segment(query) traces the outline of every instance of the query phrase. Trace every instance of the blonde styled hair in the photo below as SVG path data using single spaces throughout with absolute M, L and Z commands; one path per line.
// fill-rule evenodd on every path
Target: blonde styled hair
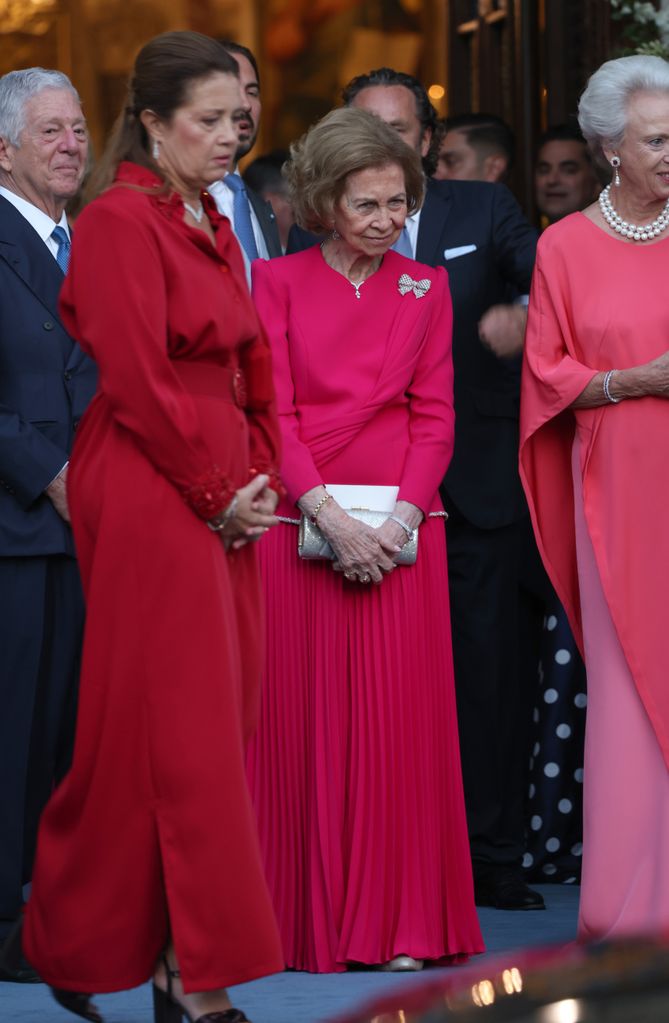
M 312 231 L 327 231 L 332 225 L 335 204 L 344 192 L 347 178 L 351 173 L 371 168 L 381 168 L 395 163 L 403 172 L 409 215 L 418 210 L 422 204 L 424 192 L 424 178 L 420 155 L 403 141 L 397 132 L 378 117 L 362 109 L 341 108 L 332 111 L 306 132 L 299 141 L 291 146 L 291 159 L 284 167 L 297 222 L 302 227 Z

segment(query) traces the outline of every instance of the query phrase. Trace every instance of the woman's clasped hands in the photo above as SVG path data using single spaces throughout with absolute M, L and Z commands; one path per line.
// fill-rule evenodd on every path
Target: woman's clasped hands
M 335 554 L 333 569 L 344 574 L 346 579 L 363 583 L 379 583 L 396 568 L 394 558 L 407 540 L 407 533 L 396 523 L 388 519 L 380 528 L 374 528 L 356 519 L 331 500 L 323 508 L 318 517 L 318 525 L 328 540 Z
M 278 501 L 278 494 L 268 486 L 269 476 L 260 474 L 238 490 L 228 507 L 209 524 L 218 533 L 226 549 L 237 550 L 249 543 L 257 541 L 270 527 L 277 524 L 278 520 L 274 514 Z

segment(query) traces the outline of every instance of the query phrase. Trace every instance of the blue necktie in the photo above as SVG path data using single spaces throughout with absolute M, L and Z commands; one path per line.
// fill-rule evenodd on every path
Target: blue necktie
M 69 267 L 71 243 L 67 233 L 63 227 L 57 225 L 52 232 L 51 237 L 58 243 L 58 248 L 56 260 L 63 273 L 66 275 Z
M 258 252 L 254 235 L 248 198 L 243 180 L 238 173 L 229 173 L 224 177 L 223 182 L 233 193 L 233 214 L 235 234 L 242 245 L 250 261 L 258 258 Z
M 392 249 L 400 254 L 412 259 L 414 259 L 411 241 L 406 224 L 403 228 L 402 232 L 395 243 L 391 247 Z

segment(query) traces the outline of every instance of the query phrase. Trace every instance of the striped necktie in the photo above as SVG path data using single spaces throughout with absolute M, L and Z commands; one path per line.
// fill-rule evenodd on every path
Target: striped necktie
M 58 246 L 56 260 L 63 273 L 66 275 L 69 267 L 71 243 L 68 235 L 64 228 L 60 226 L 56 226 L 50 236 L 57 242 Z
M 233 193 L 233 214 L 235 234 L 243 247 L 250 261 L 257 259 L 259 255 L 254 234 L 248 197 L 244 183 L 239 174 L 235 173 L 229 173 L 223 178 L 223 182 Z

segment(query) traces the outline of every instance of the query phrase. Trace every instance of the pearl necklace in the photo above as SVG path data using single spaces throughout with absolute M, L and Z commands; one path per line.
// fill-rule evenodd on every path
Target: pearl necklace
M 615 232 L 634 241 L 648 241 L 660 235 L 669 225 L 669 199 L 665 205 L 662 211 L 655 220 L 646 225 L 637 225 L 627 222 L 617 213 L 610 200 L 611 184 L 604 188 L 599 197 L 599 204 L 604 219 Z
M 198 224 L 202 221 L 204 214 L 204 208 L 200 199 L 198 202 L 198 207 L 193 206 L 184 200 L 182 200 L 185 209 L 188 211 Z

